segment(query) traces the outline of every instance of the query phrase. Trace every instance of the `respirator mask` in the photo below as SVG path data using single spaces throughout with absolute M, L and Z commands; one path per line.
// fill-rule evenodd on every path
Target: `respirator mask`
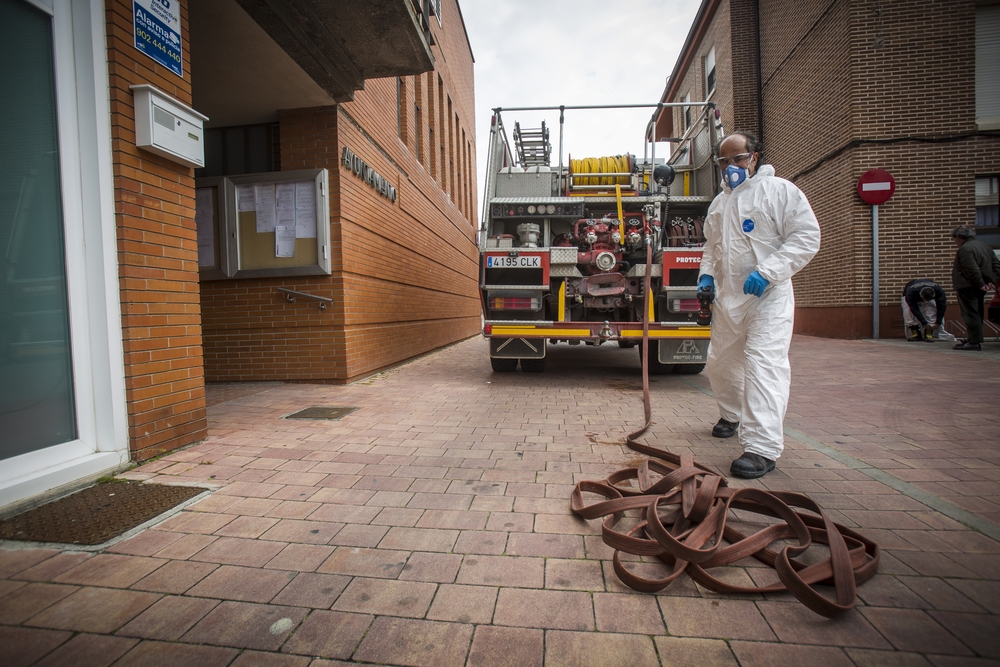
M 723 171 L 723 176 L 726 186 L 730 189 L 734 189 L 743 183 L 748 177 L 748 173 L 747 169 L 730 164 Z
M 750 162 L 751 153 L 743 153 L 730 158 L 716 158 L 716 161 L 722 169 L 722 173 L 723 187 L 727 192 L 731 192 L 745 182 L 752 175 L 749 170 L 751 166 Z M 742 167 L 735 162 L 742 162 L 746 161 L 747 167 Z

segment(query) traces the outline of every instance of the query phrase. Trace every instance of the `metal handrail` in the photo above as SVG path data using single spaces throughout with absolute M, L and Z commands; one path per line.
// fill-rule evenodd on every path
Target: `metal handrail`
M 988 320 L 984 319 L 983 323 L 984 327 L 984 331 L 990 331 L 993 335 L 990 337 L 997 341 L 1000 341 L 1000 328 L 992 322 Z M 987 338 L 984 334 L 984 339 Z
M 279 287 L 277 291 L 285 294 L 286 301 L 289 303 L 294 303 L 296 298 L 299 297 L 315 300 L 319 302 L 318 306 L 320 310 L 325 310 L 327 306 L 327 303 L 333 303 L 333 298 L 325 297 Z
M 966 326 L 961 322 L 957 320 L 947 320 L 944 325 L 944 330 L 956 336 L 956 338 L 960 337 L 956 332 L 966 337 L 968 335 Z M 1000 328 L 992 322 L 984 319 L 983 324 L 984 330 L 984 340 L 990 338 L 996 341 L 1000 341 Z M 992 336 L 985 336 L 986 331 L 991 332 Z M 953 332 L 948 329 L 949 325 L 956 330 Z

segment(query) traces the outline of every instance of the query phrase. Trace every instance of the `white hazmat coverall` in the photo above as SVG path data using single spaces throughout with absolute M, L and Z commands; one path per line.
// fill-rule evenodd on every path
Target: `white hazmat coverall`
M 739 440 L 745 451 L 776 461 L 783 449 L 783 423 L 789 394 L 790 376 L 788 353 L 793 328 L 794 298 L 791 277 L 808 263 L 820 248 L 820 227 L 804 194 L 791 182 L 774 176 L 773 166 L 765 165 L 732 191 L 720 193 L 712 203 L 704 225 L 706 239 L 700 273 L 714 276 L 716 289 L 707 373 L 723 419 L 739 423 Z M 769 283 L 761 297 L 742 293 L 745 280 L 756 269 Z

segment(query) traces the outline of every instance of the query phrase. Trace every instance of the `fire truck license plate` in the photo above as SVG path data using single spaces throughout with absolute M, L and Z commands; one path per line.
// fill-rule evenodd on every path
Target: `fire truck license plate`
M 487 268 L 541 268 L 540 258 L 537 254 L 532 256 L 518 256 L 514 257 L 508 256 L 487 256 Z

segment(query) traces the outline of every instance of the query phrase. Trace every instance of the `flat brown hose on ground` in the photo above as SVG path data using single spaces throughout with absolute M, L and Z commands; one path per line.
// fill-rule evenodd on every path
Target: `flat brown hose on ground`
M 879 546 L 853 530 L 833 522 L 818 505 L 804 494 L 729 487 L 725 478 L 708 467 L 695 463 L 690 453 L 675 454 L 636 441 L 651 425 L 648 371 L 648 316 L 644 316 L 642 370 L 645 426 L 626 437 L 626 446 L 650 457 L 639 466 L 613 472 L 603 481 L 580 481 L 571 495 L 571 511 L 585 519 L 603 518 L 601 539 L 614 550 L 613 567 L 623 583 L 636 590 L 653 593 L 666 587 L 685 572 L 704 588 L 723 593 L 766 593 L 788 591 L 811 610 L 829 618 L 851 609 L 856 604 L 856 586 L 876 575 L 880 554 Z M 732 585 L 710 574 L 709 569 L 730 564 L 750 556 L 776 569 L 778 583 L 758 587 Z M 638 556 L 656 557 L 666 565 L 667 575 L 658 579 L 645 578 L 627 569 L 620 558 L 622 552 Z M 726 524 L 731 509 L 781 519 L 748 536 Z M 829 554 L 808 564 L 798 560 L 814 543 L 826 545 Z M 614 529 L 627 510 L 639 510 L 638 523 L 626 532 Z M 816 590 L 815 585 L 834 585 L 834 601 Z M 605 500 L 586 504 L 583 493 L 601 495 Z M 778 540 L 788 541 L 778 552 L 769 547 Z M 650 295 L 650 272 L 645 272 L 645 294 Z M 652 248 L 647 244 L 647 267 L 652 265 Z

